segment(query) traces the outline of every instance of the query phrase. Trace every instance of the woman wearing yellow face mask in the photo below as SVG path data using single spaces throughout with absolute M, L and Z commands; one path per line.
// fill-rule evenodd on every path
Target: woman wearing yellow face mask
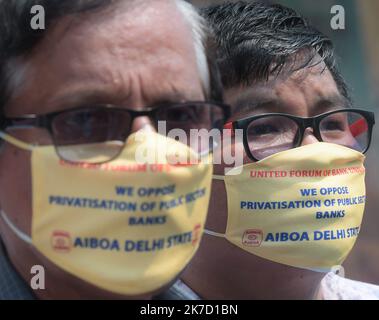
M 233 174 L 242 168 L 235 168 L 224 174 L 224 166 L 216 166 L 208 220 L 206 226 L 207 233 L 202 242 L 199 252 L 185 272 L 179 283 L 170 290 L 206 299 L 342 299 L 379 298 L 379 287 L 348 280 L 334 274 L 351 250 L 359 232 L 365 203 L 363 154 L 369 149 L 374 118 L 371 112 L 352 108 L 344 80 L 335 66 L 333 47 L 330 40 L 311 26 L 295 11 L 278 5 L 238 2 L 206 8 L 204 14 L 214 29 L 219 46 L 218 60 L 225 87 L 225 101 L 232 106 L 232 117 L 227 127 L 236 132 L 242 130 L 244 139 L 231 145 L 236 153 L 243 153 L 245 159 L 241 174 Z

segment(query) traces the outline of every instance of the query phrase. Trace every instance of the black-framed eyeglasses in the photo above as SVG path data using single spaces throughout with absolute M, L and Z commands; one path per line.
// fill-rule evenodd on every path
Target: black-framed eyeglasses
M 110 161 L 116 158 L 122 151 L 126 141 L 131 132 L 134 119 L 143 116 L 149 117 L 157 128 L 159 121 L 165 121 L 166 133 L 173 129 L 183 129 L 187 135 L 191 129 L 221 129 L 230 115 L 230 107 L 222 103 L 202 101 L 190 101 L 191 102 L 161 104 L 138 111 L 111 105 L 96 105 L 71 109 L 40 115 L 35 114 L 12 118 L 3 118 L 1 122 L 1 129 L 4 130 L 9 127 L 37 127 L 47 129 L 50 134 L 57 153 L 61 159 L 72 162 L 80 162 L 101 163 Z
M 345 146 L 363 153 L 367 151 L 371 143 L 372 129 L 375 122 L 374 113 L 359 109 L 340 109 L 321 114 L 313 117 L 308 117 L 304 118 L 282 113 L 269 113 L 252 116 L 225 124 L 224 128 L 229 128 L 234 130 L 239 129 L 243 129 L 243 142 L 245 151 L 251 160 L 256 161 L 261 160 L 275 153 L 297 147 L 301 146 L 305 131 L 309 127 L 313 129 L 313 134 L 319 141 L 333 143 Z

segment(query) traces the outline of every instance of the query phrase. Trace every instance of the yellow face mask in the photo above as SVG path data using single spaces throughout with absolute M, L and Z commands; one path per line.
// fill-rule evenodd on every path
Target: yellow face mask
M 130 136 L 122 154 L 114 161 L 100 165 L 78 164 L 64 162 L 58 158 L 53 146 L 31 147 L 4 133 L 0 133 L 3 139 L 19 147 L 32 149 L 32 173 L 33 213 L 31 238 L 17 229 L 3 211 L 1 215 L 10 228 L 22 239 L 30 243 L 47 258 L 64 270 L 85 281 L 103 289 L 116 293 L 127 295 L 138 295 L 154 291 L 174 280 L 192 258 L 198 248 L 208 208 L 212 175 L 212 166 L 209 160 L 192 165 L 171 165 L 168 157 L 185 158 L 194 151 L 185 145 L 153 132 L 139 133 L 139 142 L 136 142 L 135 135 Z M 134 158 L 138 148 L 161 155 L 168 150 L 163 162 L 139 164 Z
M 269 260 L 291 266 L 325 272 L 332 270 L 343 262 L 351 250 L 357 238 L 363 215 L 365 203 L 365 183 L 364 154 L 339 145 L 320 142 L 278 153 L 257 162 L 244 165 L 241 174 L 221 176 L 213 177 L 225 181 L 228 204 L 228 220 L 225 234 L 204 230 L 210 235 L 224 237 L 233 244 L 250 253 Z

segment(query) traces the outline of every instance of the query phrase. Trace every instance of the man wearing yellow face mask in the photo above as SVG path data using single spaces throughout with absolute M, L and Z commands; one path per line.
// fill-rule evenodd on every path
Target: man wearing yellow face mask
M 243 140 L 231 145 L 235 152 L 244 154 L 244 165 L 225 174 L 223 166 L 215 166 L 215 171 L 207 229 L 198 254 L 186 270 L 181 279 L 169 292 L 206 299 L 379 299 L 379 287 L 346 279 L 335 274 L 352 248 L 359 232 L 365 201 L 363 154 L 369 149 L 374 118 L 372 113 L 352 108 L 344 80 L 336 68 L 331 41 L 315 29 L 293 10 L 277 5 L 239 2 L 206 8 L 204 14 L 214 29 L 219 46 L 218 60 L 225 87 L 225 99 L 232 107 L 232 119 L 226 126 L 237 136 L 237 130 L 242 131 Z
M 0 162 L 0 299 L 17 299 L 40 298 L 45 299 L 148 298 L 172 282 L 195 254 L 203 231 L 210 193 L 212 166 L 203 162 L 185 167 L 170 160 L 173 155 L 187 157 L 200 151 L 158 134 L 155 130 L 160 120 L 169 128 L 190 129 L 211 129 L 219 127 L 228 118 L 228 107 L 216 102 L 222 97 L 215 67 L 208 63 L 208 33 L 203 20 L 189 4 L 180 0 L 94 0 L 36 1 L 0 0 L 0 61 L 1 101 L 0 136 L 2 140 Z M 45 29 L 35 30 L 30 26 L 31 10 L 37 4 L 45 8 Z

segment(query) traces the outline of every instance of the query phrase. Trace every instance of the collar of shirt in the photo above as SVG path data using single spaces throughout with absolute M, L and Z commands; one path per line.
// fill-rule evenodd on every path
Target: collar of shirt
M 158 295 L 153 298 L 155 300 L 201 300 L 201 298 L 189 287 L 183 282 L 179 279 L 168 289 L 168 290 Z
M 353 280 L 342 277 L 331 272 L 330 271 L 323 279 L 320 284 L 318 298 L 324 300 L 379 300 L 379 286 L 371 284 Z
M 0 239 L 0 300 L 31 300 L 35 299 L 34 295 L 32 294 L 31 290 L 22 278 L 18 274 L 10 262 L 5 249 Z
M 379 300 L 379 286 L 354 280 L 347 279 L 337 275 L 332 272 L 328 272 L 321 282 L 316 299 L 327 300 Z M 188 286 L 180 280 L 176 280 L 178 281 L 168 290 L 154 299 L 162 300 L 201 300 L 201 298 Z

